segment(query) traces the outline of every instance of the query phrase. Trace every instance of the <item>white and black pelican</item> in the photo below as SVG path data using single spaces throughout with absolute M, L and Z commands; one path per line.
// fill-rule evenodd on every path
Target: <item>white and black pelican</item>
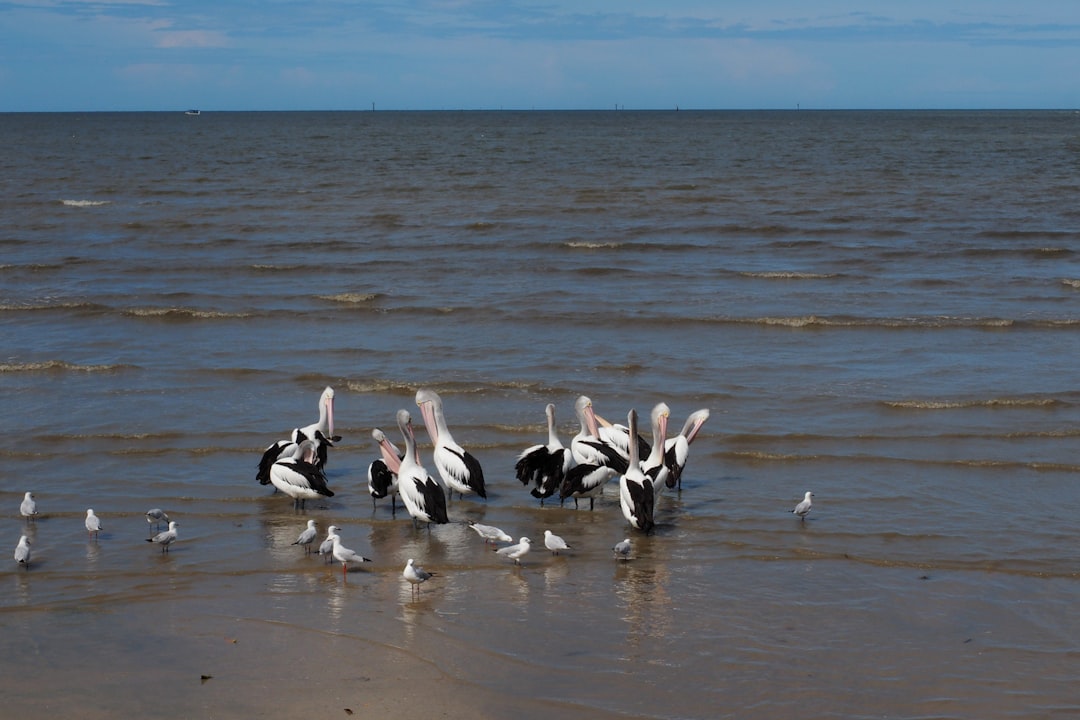
M 640 464 L 643 473 L 652 481 L 654 492 L 658 496 L 666 484 L 670 471 L 664 462 L 665 456 L 664 450 L 670 410 L 666 403 L 661 402 L 655 405 L 650 415 L 653 441 L 648 455 Z
M 93 509 L 87 509 L 87 512 L 85 520 L 85 526 L 88 532 L 88 535 L 95 536 L 99 535 L 102 528 L 100 518 L 94 513 Z
M 327 487 L 325 475 L 321 469 L 314 464 L 314 441 L 305 440 L 298 444 L 292 455 L 273 463 L 270 472 L 270 479 L 275 488 L 288 495 L 294 499 L 294 506 L 302 508 L 308 499 L 315 499 L 321 497 L 331 497 L 335 494 Z
M 271 484 L 269 475 L 271 466 L 280 459 L 288 457 L 294 452 L 295 446 L 306 440 L 312 440 L 315 450 L 315 464 L 321 468 L 325 466 L 327 459 L 327 448 L 342 438 L 333 434 L 334 428 L 334 390 L 328 385 L 320 395 L 319 406 L 319 420 L 309 425 L 293 429 L 289 439 L 277 441 L 265 449 L 259 464 L 257 478 L 262 485 Z
M 629 447 L 630 456 L 628 468 L 620 478 L 620 504 L 624 516 L 633 527 L 647 534 L 651 533 L 654 526 L 653 516 L 655 496 L 651 480 L 642 472 L 638 457 L 638 449 L 636 443 L 631 443 Z M 635 437 L 637 432 L 637 413 L 633 409 L 628 412 L 628 426 L 631 437 Z
M 670 471 L 666 481 L 668 488 L 681 488 L 681 478 L 688 458 L 689 446 L 694 440 L 704 424 L 708 420 L 710 412 L 706 407 L 692 412 L 688 417 L 680 433 L 665 441 L 665 463 Z
M 809 491 L 805 491 L 804 499 L 797 504 L 791 512 L 802 520 L 805 520 L 806 515 L 812 510 L 812 501 L 813 493 Z
M 370 463 L 367 471 L 368 479 L 368 489 L 373 501 L 373 510 L 375 505 L 375 500 L 390 496 L 392 504 L 392 514 L 396 514 L 396 496 L 398 492 L 398 473 L 401 463 L 402 455 L 397 449 L 387 438 L 384 432 L 378 428 L 373 428 L 372 435 L 380 450 L 380 457 Z
M 414 564 L 414 559 L 409 558 L 403 572 L 403 577 L 410 583 L 413 594 L 418 598 L 420 591 L 420 585 L 436 574 L 428 572 L 418 565 Z
M 541 500 L 541 504 L 560 489 L 565 475 L 574 464 L 573 456 L 570 450 L 563 445 L 556 432 L 554 415 L 555 405 L 549 403 L 546 407 L 548 434 L 548 443 L 530 446 L 520 453 L 515 464 L 515 471 L 517 479 L 527 486 L 531 483 L 535 485 L 531 492 L 532 496 Z
M 591 511 L 594 506 L 595 497 L 601 493 L 605 484 L 619 474 L 626 461 L 599 439 L 597 424 L 591 401 L 587 396 L 580 396 L 575 403 L 575 409 L 581 428 L 579 432 L 571 441 L 571 451 L 575 465 L 568 470 L 560 489 L 560 500 L 573 497 L 576 507 L 579 498 L 589 498 Z
M 168 529 L 146 540 L 148 542 L 160 544 L 163 552 L 167 552 L 170 545 L 178 539 L 178 523 L 175 521 L 170 521 Z
M 415 401 L 421 411 L 427 431 L 434 445 L 433 459 L 438 473 L 451 491 L 457 491 L 460 496 L 474 493 L 485 499 L 486 495 L 483 472 L 476 458 L 456 443 L 447 428 L 441 399 L 437 393 L 431 390 L 422 388 L 416 392 Z
M 414 524 L 418 521 L 439 524 L 447 524 L 446 497 L 442 486 L 431 477 L 420 463 L 410 416 L 407 410 L 402 409 L 397 412 L 397 422 L 403 436 L 406 448 L 398 473 L 398 489 L 406 508 L 414 520 Z

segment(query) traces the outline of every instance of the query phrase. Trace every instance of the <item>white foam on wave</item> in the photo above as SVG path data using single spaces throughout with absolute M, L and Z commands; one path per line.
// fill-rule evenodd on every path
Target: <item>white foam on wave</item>
M 112 201 L 80 200 L 68 199 L 64 199 L 60 201 L 64 206 L 75 207 L 96 207 L 111 204 Z

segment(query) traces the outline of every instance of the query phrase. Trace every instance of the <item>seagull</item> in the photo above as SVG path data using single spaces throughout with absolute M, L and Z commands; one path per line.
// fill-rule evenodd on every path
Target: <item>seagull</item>
M 333 525 L 328 527 L 326 539 L 319 545 L 318 554 L 327 557 L 327 562 L 330 562 L 332 557 L 333 545 L 333 538 L 337 535 L 338 527 Z
M 30 542 L 26 535 L 22 535 L 14 553 L 14 558 L 19 565 L 25 568 L 29 567 L 31 555 L 30 548 Z
M 545 546 L 551 551 L 553 555 L 558 555 L 561 550 L 573 549 L 561 537 L 554 534 L 549 530 L 544 530 L 545 538 Z
M 492 542 L 512 542 L 513 538 L 509 535 L 497 527 L 476 523 L 470 520 L 467 524 L 483 538 L 485 543 Z
M 162 522 L 169 523 L 169 516 L 162 510 L 159 508 L 152 508 L 146 512 L 146 518 L 148 525 L 153 525 L 153 527 L 150 531 L 152 535 L 155 530 L 160 530 L 160 525 Z
M 415 401 L 421 411 L 426 429 L 434 445 L 433 460 L 439 474 L 449 489 L 459 493 L 459 497 L 474 493 L 486 500 L 486 492 L 483 472 L 480 464 L 475 457 L 455 442 L 447 427 L 443 411 L 443 405 L 440 396 L 432 390 L 421 388 L 416 392 Z
M 299 535 L 296 541 L 291 544 L 304 546 L 305 554 L 311 553 L 311 546 L 317 534 L 316 525 L 316 520 L 307 520 L 307 526 Z
M 35 519 L 38 514 L 36 506 L 36 502 L 32 493 L 28 491 L 25 494 L 20 507 L 20 514 L 28 520 Z
M 612 548 L 615 559 L 628 559 L 631 552 L 631 542 L 629 538 L 627 538 L 618 543 Z
M 531 544 L 530 538 L 522 537 L 517 544 L 494 550 L 497 554 L 508 557 L 514 560 L 515 564 L 520 565 L 520 558 L 529 552 Z
M 369 559 L 364 557 L 341 544 L 340 536 L 335 533 L 332 537 L 332 554 L 334 559 L 342 563 L 343 577 L 347 571 L 349 562 L 355 562 L 359 563 L 368 562 L 373 562 Z
M 806 516 L 812 510 L 812 503 L 811 498 L 813 497 L 813 493 L 808 490 L 805 494 L 804 499 L 796 505 L 792 512 L 794 514 L 804 521 Z
M 88 509 L 85 520 L 85 526 L 89 534 L 97 536 L 101 529 L 101 523 L 99 518 L 94 513 L 93 509 Z
M 420 585 L 435 574 L 428 572 L 421 567 L 414 564 L 414 559 L 409 558 L 403 572 L 403 576 L 411 585 L 417 597 L 419 597 L 420 589 Z
M 167 552 L 170 544 L 178 539 L 177 526 L 177 522 L 171 520 L 168 530 L 157 534 L 153 537 L 146 540 L 146 541 L 160 544 L 162 548 L 162 552 Z

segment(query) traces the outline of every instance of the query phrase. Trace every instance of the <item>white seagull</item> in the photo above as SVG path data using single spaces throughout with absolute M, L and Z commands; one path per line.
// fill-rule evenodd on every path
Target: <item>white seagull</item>
M 530 539 L 526 537 L 522 537 L 517 544 L 494 550 L 499 555 L 508 557 L 514 560 L 515 564 L 520 565 L 520 559 L 529 552 L 531 545 Z
M 482 468 L 476 458 L 456 443 L 447 428 L 440 396 L 434 391 L 422 388 L 416 392 L 415 402 L 421 411 L 426 429 L 434 445 L 433 459 L 438 473 L 451 491 L 457 491 L 460 496 L 474 493 L 486 500 L 486 492 Z
M 415 524 L 419 521 L 430 523 L 443 524 L 447 523 L 446 496 L 441 485 L 434 480 L 420 463 L 410 416 L 407 410 L 402 409 L 397 412 L 397 422 L 404 438 L 406 449 L 399 470 L 398 486 L 400 495 Z
M 168 552 L 170 544 L 178 539 L 178 534 L 177 529 L 178 525 L 176 521 L 170 521 L 168 530 L 159 533 L 153 537 L 145 541 L 161 544 L 162 552 Z
M 93 509 L 87 509 L 87 512 L 85 520 L 85 526 L 89 534 L 95 536 L 99 534 L 102 526 L 99 517 L 95 515 Z
M 270 470 L 270 482 L 279 490 L 293 498 L 295 507 L 303 508 L 306 500 L 322 497 L 331 497 L 335 494 L 327 487 L 325 474 L 315 463 L 315 443 L 310 440 L 305 440 L 297 445 L 292 455 L 274 462 Z
M 368 489 L 373 501 L 373 510 L 375 505 L 375 500 L 390 496 L 392 504 L 392 514 L 396 516 L 396 496 L 398 492 L 398 475 L 402 459 L 402 455 L 397 449 L 387 438 L 384 432 L 378 428 L 374 428 L 371 435 L 379 447 L 381 457 L 369 463 L 368 472 Z
M 797 504 L 791 512 L 804 521 L 806 516 L 811 510 L 813 493 L 809 491 L 806 491 L 804 499 Z
M 636 443 L 629 443 L 629 466 L 620 479 L 620 504 L 624 516 L 631 526 L 647 534 L 651 533 L 654 527 L 653 517 L 655 497 L 652 481 L 642 471 L 638 459 L 638 448 Z M 628 414 L 628 424 L 631 437 L 636 437 L 637 427 L 637 415 L 635 410 L 631 409 Z
M 169 523 L 169 516 L 162 510 L 158 508 L 152 508 L 146 512 L 146 518 L 148 525 L 153 524 L 155 530 L 159 529 L 162 522 Z
M 414 593 L 418 598 L 420 591 L 420 585 L 432 577 L 434 573 L 425 571 L 422 567 L 415 565 L 413 559 L 409 558 L 403 572 L 403 577 L 409 582 Z
M 340 440 L 340 436 L 334 436 L 334 390 L 328 385 L 320 395 L 319 406 L 319 420 L 307 426 L 294 428 L 288 440 L 280 440 L 267 447 L 260 460 L 257 478 L 262 485 L 271 484 L 270 471 L 273 464 L 279 460 L 291 456 L 299 444 L 306 440 L 311 440 L 315 449 L 315 464 L 320 468 L 325 466 L 327 458 L 327 447 Z
M 348 571 L 348 563 L 353 562 L 360 563 L 373 561 L 342 545 L 339 535 L 335 533 L 332 537 L 333 548 L 332 552 L 334 559 L 342 563 L 343 575 Z
M 563 445 L 556 432 L 554 415 L 555 405 L 550 403 L 545 408 L 547 418 L 548 440 L 547 444 L 538 444 L 530 446 L 520 453 L 515 464 L 516 477 L 525 487 L 531 483 L 535 485 L 531 492 L 532 496 L 540 500 L 541 504 L 560 489 L 566 474 L 574 464 L 573 456 L 570 450 Z
M 558 555 L 560 551 L 572 549 L 565 541 L 562 537 L 554 534 L 549 530 L 544 530 L 545 540 L 544 540 L 546 548 L 551 551 L 553 555 Z
M 36 502 L 32 493 L 28 491 L 25 494 L 20 506 L 20 512 L 22 516 L 28 520 L 34 519 L 38 514 Z
M 14 558 L 17 564 L 25 568 L 29 567 L 31 555 L 30 546 L 30 542 L 26 535 L 22 535 L 18 544 L 14 552 Z
M 631 542 L 629 538 L 627 538 L 618 543 L 612 548 L 614 557 L 617 559 L 628 559 L 631 552 Z
M 326 562 L 328 563 L 332 560 L 333 546 L 333 538 L 337 535 L 338 527 L 333 525 L 328 527 L 326 539 L 319 545 L 318 554 L 326 557 Z
M 506 542 L 512 542 L 513 538 L 509 535 L 497 527 L 476 523 L 470 520 L 468 522 L 469 526 L 483 538 L 485 543 Z
M 316 520 L 307 520 L 307 526 L 299 535 L 296 541 L 293 542 L 292 545 L 302 545 L 305 550 L 305 555 L 311 552 L 311 545 L 316 537 L 317 533 L 316 524 Z
M 694 440 L 704 424 L 708 420 L 710 412 L 706 407 L 695 411 L 688 416 L 687 420 L 679 434 L 665 442 L 665 463 L 670 470 L 667 480 L 667 487 L 672 488 L 677 487 L 681 489 L 681 477 L 688 458 L 689 446 Z

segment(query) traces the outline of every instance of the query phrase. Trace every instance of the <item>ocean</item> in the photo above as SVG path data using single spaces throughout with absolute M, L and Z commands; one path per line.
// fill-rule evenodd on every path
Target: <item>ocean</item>
M 0 162 L 0 459 L 0 538 L 12 552 L 22 533 L 32 539 L 32 566 L 0 571 L 0 624 L 5 640 L 0 689 L 20 717 L 120 717 L 162 711 L 177 717 L 294 717 L 295 706 L 357 712 L 375 687 L 390 694 L 399 715 L 435 712 L 421 700 L 429 684 L 482 717 L 735 718 L 1061 718 L 1080 715 L 1075 679 L 1080 669 L 1080 460 L 1080 114 L 1073 112 L 604 111 L 3 114 Z M 513 476 L 517 453 L 546 439 L 544 407 L 553 402 L 563 443 L 577 432 L 573 401 L 582 394 L 612 423 L 666 401 L 675 433 L 692 410 L 708 407 L 711 416 L 692 446 L 681 488 L 659 497 L 651 536 L 627 528 L 613 482 L 595 506 L 537 502 Z M 482 463 L 489 496 L 449 500 L 450 524 L 421 529 L 366 491 L 376 426 L 402 448 L 394 413 L 411 410 L 425 467 L 435 472 L 414 394 L 422 386 L 440 393 L 454 438 Z M 263 448 L 316 418 L 323 387 L 334 387 L 336 434 L 326 471 L 334 496 L 299 509 L 254 478 Z M 346 574 L 291 544 L 308 520 L 340 526 L 343 543 L 374 560 Z M 520 567 L 492 552 L 466 524 L 471 519 L 535 541 Z M 179 523 L 180 538 L 167 553 L 148 543 L 147 508 L 162 507 Z M 400 572 L 409 557 L 436 574 L 415 599 Z M 565 537 L 574 550 L 553 557 L 541 545 L 545 528 Z M 17 509 L 25 491 L 34 492 L 41 517 L 27 523 Z M 92 506 L 105 528 L 90 539 L 81 519 Z M 815 504 L 804 521 L 790 512 L 808 490 Z M 616 561 L 610 548 L 628 536 L 633 559 Z

